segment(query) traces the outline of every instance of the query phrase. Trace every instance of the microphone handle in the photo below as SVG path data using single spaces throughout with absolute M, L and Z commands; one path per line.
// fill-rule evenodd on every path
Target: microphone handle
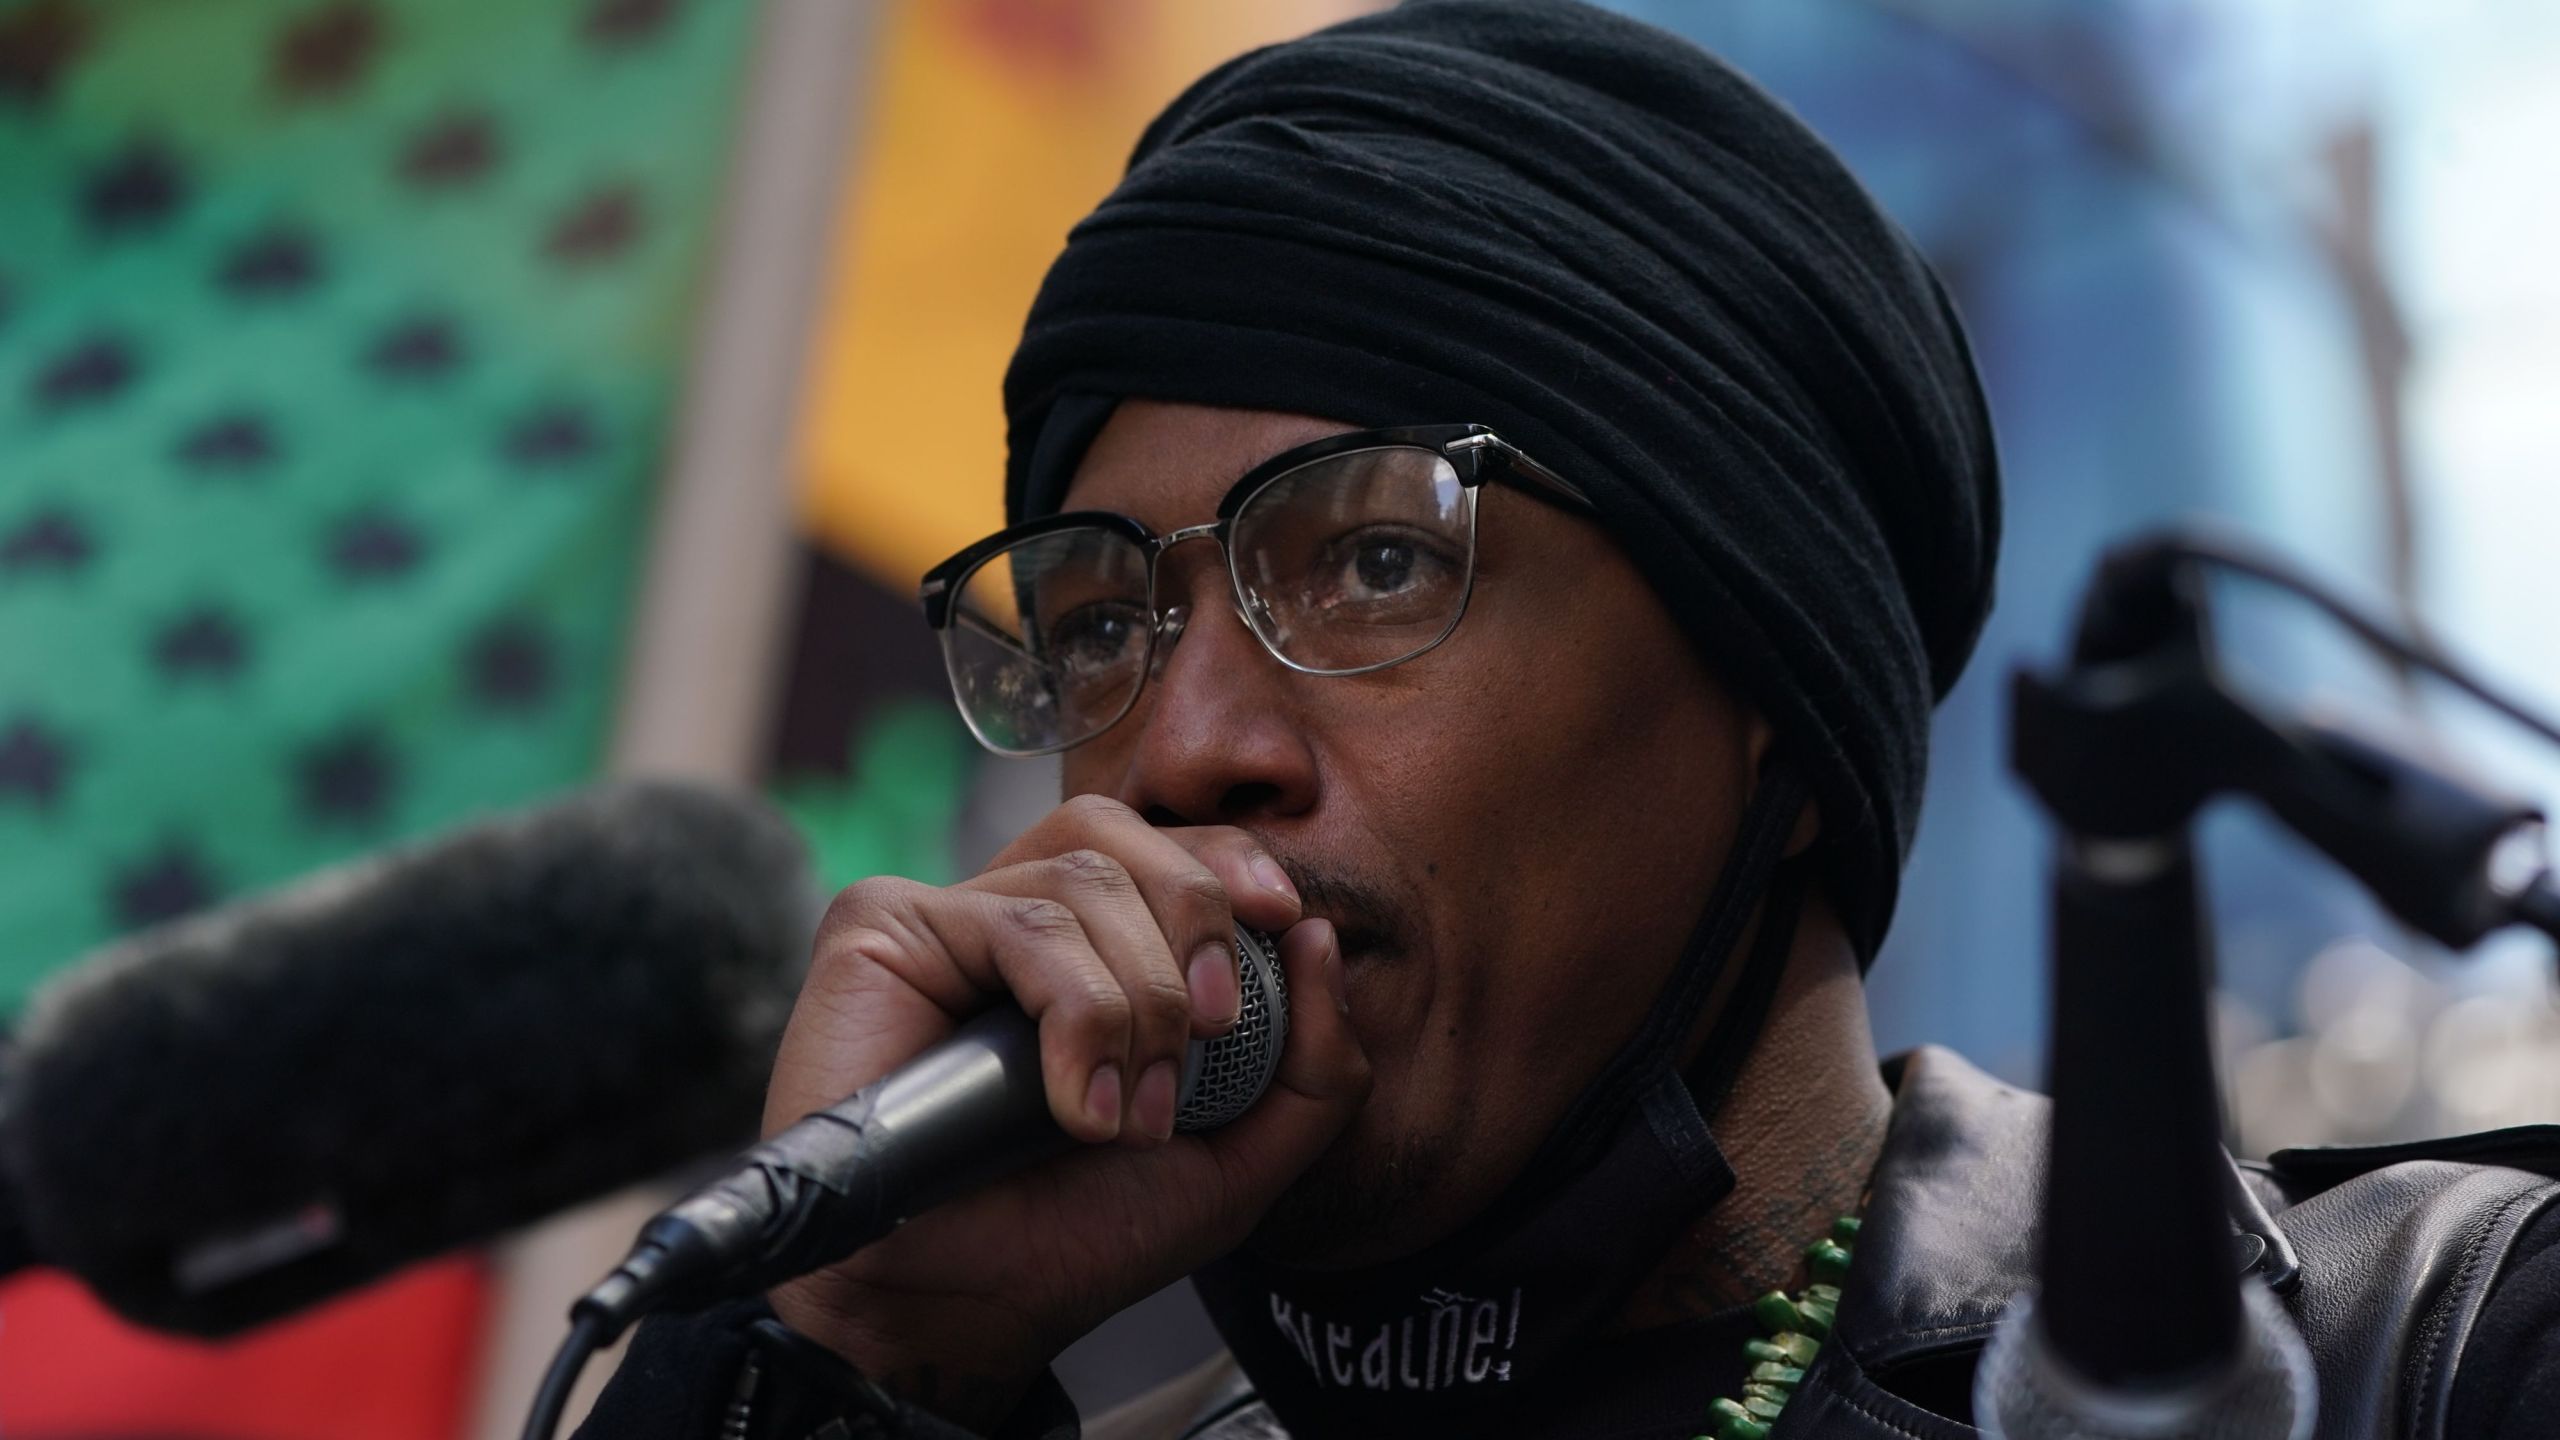
M 2229 1165 L 2221 1146 L 2206 1000 L 2211 967 L 2193 855 L 2182 830 L 2134 842 L 2073 835 L 2062 848 L 2056 875 L 2049 1077 L 2053 1107 L 2038 1316 L 2057 1356 L 2091 1381 L 2137 1390 L 2172 1386 L 2225 1369 L 2241 1349 L 2241 1293 L 2233 1273 L 2226 1202 Z
M 832 1107 L 813 1113 L 742 1155 L 733 1167 L 657 1216 L 643 1229 L 631 1260 L 583 1302 L 617 1321 L 663 1305 L 687 1308 L 760 1290 L 834 1262 L 891 1232 L 913 1215 L 1065 1150 L 1073 1143 L 1050 1114 L 1041 1069 L 1037 1026 L 1017 1008 L 1004 1004 L 975 1017 L 922 1055 Z
M 730 1169 L 648 1222 L 625 1261 L 572 1307 L 573 1318 L 594 1325 L 607 1343 L 643 1313 L 666 1307 L 692 1308 L 757 1291 L 840 1260 L 924 1210 L 1073 1147 L 1048 1110 L 1036 1024 L 1012 1004 L 1000 1004 L 969 1020 L 943 1042 L 835 1106 L 816 1112 L 742 1155 Z M 1273 1079 L 1287 1038 L 1286 988 L 1270 938 L 1239 927 L 1235 933 L 1242 997 L 1236 1026 L 1216 1039 L 1190 1041 L 1175 1127 L 1190 1134 L 1215 1129 L 1250 1107 Z

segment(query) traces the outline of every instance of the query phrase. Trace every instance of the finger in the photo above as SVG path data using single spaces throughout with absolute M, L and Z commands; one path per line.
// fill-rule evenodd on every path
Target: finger
M 1181 1067 L 1193 1027 L 1193 998 L 1173 944 L 1188 943 L 1190 932 L 1206 926 L 1216 935 L 1229 934 L 1214 878 L 1196 865 L 1195 907 L 1208 912 L 1190 921 L 1180 941 L 1171 941 L 1128 866 L 1100 849 L 1086 848 L 985 873 L 960 888 L 1056 900 L 1074 912 L 1090 945 L 1124 990 L 1131 1018 L 1127 1053 L 1121 1059 L 1121 1074 L 1126 1077 L 1124 1141 L 1157 1144 L 1171 1135 Z M 1149 836 L 1150 847 L 1184 853 Z
M 1068 801 L 998 858 L 1000 862 L 1028 860 L 1063 849 L 1092 848 L 1110 855 L 1128 871 L 1178 963 L 1191 999 L 1190 1033 L 1204 1038 L 1223 1033 L 1233 1025 L 1240 997 L 1231 931 L 1234 924 L 1277 933 L 1300 918 L 1300 901 L 1284 870 L 1247 833 L 1229 826 L 1156 829 L 1130 808 L 1106 797 L 1087 795 Z
M 1303 910 L 1300 896 L 1279 863 L 1246 831 L 1226 826 L 1168 828 L 1157 832 L 1181 847 L 1216 876 L 1224 887 L 1235 919 L 1246 927 L 1277 935 L 1300 920 Z
M 1155 827 L 1127 805 L 1104 796 L 1087 794 L 1068 800 L 1008 846 L 993 864 L 1005 865 L 1091 844 L 1127 860 L 1131 857 L 1115 844 L 1100 843 L 1105 837 L 1126 838 L 1133 847 L 1149 835 L 1166 837 L 1194 855 L 1226 885 L 1235 919 L 1248 927 L 1277 934 L 1301 917 L 1300 897 L 1279 864 L 1246 832 L 1231 826 Z
M 814 1006 L 822 1014 L 853 1016 L 871 1011 L 879 994 L 922 996 L 954 1022 L 1007 995 L 1039 1025 L 1044 1083 L 1053 1117 L 1071 1136 L 1092 1143 L 1112 1139 L 1121 1131 L 1132 1020 L 1130 999 L 1117 976 L 1095 951 L 1075 911 L 1060 900 L 881 880 L 852 887 L 830 911 L 793 1026 Z M 829 1103 L 914 1054 L 914 1036 L 903 1033 L 860 1048 L 869 1066 L 825 1060 L 842 1088 L 820 1103 Z M 883 1064 L 876 1051 L 901 1041 L 906 1048 Z
M 1232 874 L 1245 874 L 1243 855 L 1253 849 L 1249 836 L 1221 827 L 1194 832 L 1157 830 L 1123 808 L 1118 817 L 1097 815 L 1097 841 L 1122 860 L 1177 964 L 1189 1002 L 1185 1035 L 1206 1038 L 1225 1033 L 1235 1023 L 1241 998 L 1235 944 L 1238 886 L 1184 841 L 1195 834 L 1210 843 L 1209 852 Z M 1266 902 L 1256 913 L 1269 910 L 1268 897 L 1251 892 Z

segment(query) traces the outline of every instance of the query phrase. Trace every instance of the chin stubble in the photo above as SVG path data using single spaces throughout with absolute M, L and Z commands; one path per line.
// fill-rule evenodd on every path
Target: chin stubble
M 1258 1257 L 1281 1263 L 1318 1266 L 1380 1232 L 1404 1229 L 1414 1204 L 1440 1183 L 1455 1158 L 1457 1127 L 1365 1145 L 1356 1142 L 1354 1133 L 1344 1135 L 1282 1194 L 1249 1236 L 1245 1248 Z M 1405 911 L 1382 879 L 1331 864 L 1315 862 L 1269 847 L 1298 891 L 1306 913 L 1333 921 L 1351 963 L 1395 963 L 1413 956 Z
M 1451 1132 L 1398 1138 L 1381 1153 L 1365 1152 L 1346 1138 L 1327 1151 L 1279 1197 L 1246 1241 L 1246 1248 L 1260 1259 L 1321 1269 L 1382 1231 L 1391 1233 L 1409 1226 L 1414 1205 L 1438 1186 L 1454 1157 L 1457 1145 Z

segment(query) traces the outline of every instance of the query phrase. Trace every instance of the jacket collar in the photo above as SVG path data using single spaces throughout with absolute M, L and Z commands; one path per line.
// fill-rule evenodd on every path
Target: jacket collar
M 1838 1313 L 1836 1338 L 1863 1369 L 1873 1372 L 1919 1355 L 1981 1343 L 2013 1296 L 2034 1278 L 2050 1110 L 2046 1098 L 1993 1079 L 1950 1050 L 1926 1045 L 1886 1062 L 1885 1077 L 1896 1093 L 1894 1107 Z

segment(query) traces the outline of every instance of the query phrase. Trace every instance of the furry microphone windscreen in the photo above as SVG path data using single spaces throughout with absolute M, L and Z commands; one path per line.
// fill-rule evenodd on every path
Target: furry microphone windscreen
M 113 1308 L 142 1325 L 200 1335 L 228 1335 L 453 1247 L 493 1236 L 704 1155 L 753 1140 L 765 1082 L 822 901 L 795 833 L 753 798 L 658 782 L 606 787 L 312 878 L 285 891 L 142 934 L 68 971 L 31 1001 L 18 1032 L 0 1127 L 0 1160 L 36 1261 L 72 1271 Z

